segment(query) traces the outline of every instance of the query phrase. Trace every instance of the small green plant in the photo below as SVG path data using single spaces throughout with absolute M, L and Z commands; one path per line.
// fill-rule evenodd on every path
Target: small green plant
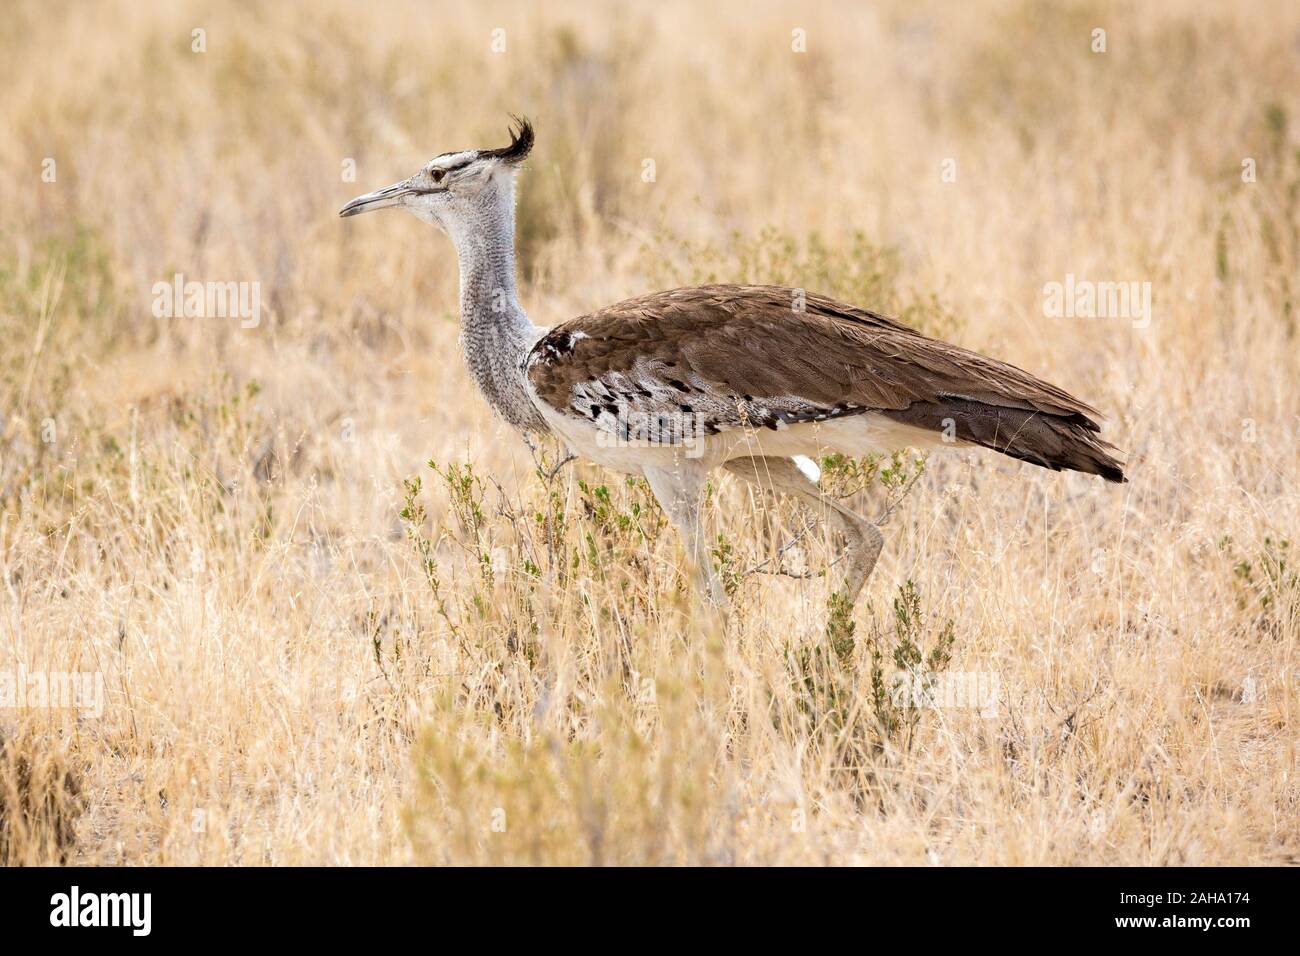
M 843 664 L 851 662 L 855 644 L 854 636 L 856 625 L 852 618 L 853 603 L 843 591 L 835 591 L 830 596 L 828 602 L 827 640 L 837 660 Z
M 924 473 L 926 461 L 924 457 L 909 458 L 905 451 L 899 450 L 888 456 L 874 455 L 856 459 L 836 452 L 822 457 L 819 462 L 821 472 L 820 485 L 824 493 L 843 499 L 868 490 L 877 482 L 887 490 L 890 501 L 886 510 L 892 509 L 912 488 Z
M 451 463 L 441 469 L 435 461 L 430 460 L 427 464 L 445 483 L 453 513 L 458 517 L 465 535 L 468 539 L 477 539 L 485 523 L 482 501 L 484 492 L 484 481 L 476 474 L 471 463 Z
M 719 534 L 711 554 L 727 595 L 732 597 L 736 594 L 745 575 L 739 568 L 736 562 L 736 555 L 734 547 L 724 534 Z
M 1219 540 L 1219 547 L 1232 563 L 1232 573 L 1237 593 L 1237 606 L 1243 610 L 1254 607 L 1262 620 L 1280 625 L 1300 597 L 1300 576 L 1289 561 L 1290 539 L 1265 534 L 1260 550 L 1253 556 L 1240 555 L 1230 535 Z
M 872 644 L 871 685 L 872 709 L 882 733 L 887 740 L 904 743 L 904 748 L 910 750 L 914 731 L 921 714 L 921 708 L 933 690 L 940 674 L 950 664 L 955 637 L 954 623 L 949 620 L 926 650 L 925 624 L 921 598 L 915 585 L 910 579 L 900 586 L 893 602 L 893 645 L 891 650 L 877 634 Z M 887 689 L 885 663 L 887 659 L 892 661 L 893 668 Z
M 459 637 L 459 631 L 448 610 L 436 562 L 433 556 L 433 543 L 422 531 L 427 512 L 419 499 L 422 486 L 421 478 L 416 476 L 404 480 L 404 505 L 399 514 L 404 524 L 406 536 L 416 554 L 439 613 L 455 636 Z M 376 645 L 376 656 L 380 651 Z
M 628 477 L 620 493 L 603 484 L 593 486 L 580 479 L 577 483 L 582 520 L 586 526 L 582 533 L 583 548 L 582 556 L 599 579 L 604 580 L 609 569 L 629 565 L 638 568 L 647 543 L 657 539 L 665 520 L 645 482 Z M 574 563 L 575 569 L 580 556 L 575 552 Z
M 867 661 L 862 660 L 850 603 L 842 593 L 831 594 L 825 642 L 786 655 L 795 679 L 797 709 L 826 746 L 833 748 L 836 764 L 846 770 L 867 772 L 857 785 L 876 778 L 867 769 L 872 762 L 895 748 L 909 751 L 929 693 L 933 691 L 940 673 L 950 664 L 956 633 L 952 620 L 932 636 L 926 627 L 920 593 L 910 580 L 899 587 L 892 606 L 892 634 L 888 637 L 874 624 L 866 646 Z

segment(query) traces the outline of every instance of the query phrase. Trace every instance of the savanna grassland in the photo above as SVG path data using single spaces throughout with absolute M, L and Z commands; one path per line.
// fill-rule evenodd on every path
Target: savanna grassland
M 0 44 L 0 672 L 28 691 L 0 709 L 0 853 L 8 863 L 1280 864 L 1300 861 L 1297 726 L 1300 511 L 1300 5 L 1278 2 L 734 4 L 248 3 L 7 2 Z M 826 569 L 837 549 L 814 516 L 720 476 L 713 486 L 715 555 L 735 603 L 725 629 L 697 612 L 678 541 L 645 486 L 579 463 L 552 474 L 476 396 L 457 346 L 458 276 L 450 242 L 412 217 L 390 212 L 339 222 L 343 201 L 406 176 L 439 151 L 504 144 L 508 112 L 532 118 L 539 143 L 519 178 L 520 297 L 536 322 L 548 325 L 633 294 L 704 281 L 764 281 L 823 291 L 1032 370 L 1099 406 L 1129 468 L 1123 487 L 969 451 L 831 464 L 825 480 L 869 516 L 888 511 L 885 553 L 856 610 L 830 606 Z M 1151 321 L 1047 315 L 1043 287 L 1066 278 L 1151 283 Z M 156 316 L 154 283 L 187 280 L 258 283 L 260 320 Z M 895 693 L 897 671 L 997 687 L 995 706 L 910 706 Z M 75 671 L 103 680 L 99 712 L 48 706 L 24 680 Z

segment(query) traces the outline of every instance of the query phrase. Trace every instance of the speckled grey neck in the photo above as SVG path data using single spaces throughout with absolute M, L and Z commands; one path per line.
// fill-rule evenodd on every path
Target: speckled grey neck
M 513 175 L 502 175 L 460 210 L 462 214 L 444 224 L 458 251 L 460 269 L 462 324 L 460 339 L 467 366 L 490 405 L 511 425 L 524 431 L 545 431 L 547 427 L 525 390 L 521 365 L 528 351 L 544 331 L 531 322 L 518 301 L 515 284 Z

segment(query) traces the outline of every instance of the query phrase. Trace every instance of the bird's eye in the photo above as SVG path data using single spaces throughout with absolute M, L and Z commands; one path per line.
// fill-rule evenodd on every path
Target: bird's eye
M 434 182 L 441 182 L 445 176 L 445 171 L 441 169 L 436 169 L 431 172 L 431 177 Z

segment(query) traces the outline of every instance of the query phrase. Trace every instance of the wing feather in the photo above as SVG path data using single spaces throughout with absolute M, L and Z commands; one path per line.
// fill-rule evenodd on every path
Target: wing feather
M 1061 389 L 1011 365 L 922 334 L 889 318 L 818 295 L 774 286 L 715 285 L 671 290 L 628 300 L 558 325 L 539 341 L 527 361 L 527 374 L 539 397 L 561 413 L 583 417 L 611 431 L 627 426 L 618 417 L 629 414 L 645 419 L 689 413 L 703 416 L 710 429 L 768 426 L 874 411 L 903 413 L 912 406 L 941 407 L 946 403 L 974 402 L 998 408 L 1041 413 L 1090 432 L 1098 431 L 1096 410 Z

